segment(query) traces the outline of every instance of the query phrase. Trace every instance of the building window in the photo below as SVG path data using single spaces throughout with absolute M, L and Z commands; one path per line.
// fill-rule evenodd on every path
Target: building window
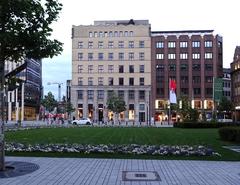
M 200 64 L 193 64 L 192 67 L 193 71 L 200 71 L 201 67 Z
M 204 43 L 206 48 L 211 48 L 213 44 L 212 41 L 205 41 Z
M 134 78 L 129 78 L 129 86 L 134 86 Z
M 139 55 L 139 60 L 144 60 L 145 58 L 144 52 L 140 52 Z
M 201 79 L 200 76 L 193 76 L 192 78 L 192 82 L 196 84 L 201 83 Z
M 180 53 L 180 59 L 184 60 L 188 59 L 188 53 Z
M 112 65 L 108 65 L 108 73 L 113 73 L 114 71 L 114 66 Z
M 119 78 L 119 85 L 122 86 L 124 85 L 124 78 Z
M 98 93 L 98 99 L 99 99 L 103 100 L 104 98 L 104 90 L 99 90 L 97 91 Z
M 180 77 L 181 81 L 182 84 L 187 83 L 188 83 L 188 76 L 182 76 Z
M 129 73 L 134 73 L 134 65 L 129 65 Z
M 109 77 L 108 80 L 108 84 L 109 86 L 113 86 L 113 77 Z
M 109 37 L 113 37 L 113 32 L 111 30 L 109 33 Z
M 98 85 L 102 86 L 103 84 L 103 77 L 98 77 Z
M 139 99 L 144 100 L 145 98 L 145 91 L 144 90 L 140 90 L 139 93 Z
M 156 48 L 164 48 L 164 42 L 156 42 Z
M 98 53 L 98 60 L 103 60 L 104 56 L 103 55 L 105 54 L 101 53 Z
M 184 41 L 183 41 L 181 42 L 180 43 L 180 48 L 187 48 L 188 46 L 188 42 Z
M 134 60 L 134 54 L 135 53 L 131 52 L 129 54 L 129 60 Z
M 213 81 L 213 77 L 211 76 L 206 76 L 205 78 L 205 82 L 208 83 L 212 83 Z
M 88 92 L 88 98 L 89 100 L 93 100 L 94 98 L 94 92 L 95 91 L 91 90 L 86 91 Z
M 134 41 L 129 41 L 129 48 L 134 48 Z
M 176 64 L 169 64 L 169 70 L 172 71 L 176 71 Z
M 118 37 L 118 31 L 115 31 L 114 33 L 114 37 Z
M 119 73 L 124 73 L 124 66 L 123 65 L 119 65 Z
M 156 70 L 159 71 L 164 71 L 164 64 L 157 64 L 156 66 Z
M 83 65 L 78 65 L 78 73 L 82 73 L 83 71 Z
M 104 71 L 104 66 L 102 65 L 98 65 L 98 73 L 103 73 Z
M 82 86 L 83 84 L 83 77 L 78 77 L 78 86 Z
M 135 91 L 133 90 L 129 90 L 128 92 L 128 96 L 129 100 L 134 100 L 135 96 Z
M 83 90 L 77 90 L 77 96 L 79 100 L 82 100 L 83 98 Z
M 205 70 L 208 71 L 212 71 L 213 69 L 213 65 L 211 64 L 205 64 Z
M 119 53 L 119 60 L 123 61 L 124 59 L 124 53 Z
M 118 44 L 119 49 L 120 48 L 124 48 L 124 41 L 119 41 Z
M 139 122 L 145 122 L 145 112 L 139 112 Z
M 199 48 L 200 46 L 200 41 L 192 41 L 192 47 L 195 48 Z
M 99 37 L 103 37 L 104 35 L 104 34 L 101 30 L 99 33 Z
M 145 104 L 139 104 L 139 109 L 140 111 L 144 111 L 145 109 Z
M 128 37 L 128 31 L 125 31 L 124 34 L 125 37 Z
M 188 64 L 181 64 L 180 66 L 180 70 L 183 71 L 187 71 L 188 69 Z
M 124 99 L 124 91 L 123 90 L 119 90 L 118 93 L 118 97 L 120 97 L 123 101 Z
M 109 32 L 105 31 L 103 36 L 106 37 L 108 37 L 108 33 Z
M 172 53 L 171 53 L 169 54 L 168 55 L 168 59 L 172 60 L 170 59 L 176 59 L 176 54 Z
M 108 60 L 111 61 L 114 59 L 113 53 L 108 53 Z
M 121 30 L 119 33 L 119 37 L 122 37 L 123 36 L 123 32 Z
M 157 53 L 156 55 L 156 59 L 161 60 L 165 59 L 164 58 L 164 54 L 160 53 Z
M 93 43 L 94 42 L 90 41 L 88 43 L 88 48 L 93 48 Z
M 194 88 L 193 91 L 194 91 L 194 95 L 200 95 L 201 93 L 201 89 L 199 88 Z
M 97 37 L 98 35 L 98 33 L 96 32 L 94 32 L 94 37 Z
M 103 41 L 99 41 L 98 44 L 98 48 L 103 48 Z
M 212 59 L 213 55 L 212 57 L 212 53 L 205 53 L 205 59 Z
M 129 37 L 130 35 L 132 37 L 133 35 L 133 31 L 130 31 L 129 33 Z
M 93 65 L 88 65 L 88 73 L 93 73 Z
M 93 60 L 93 53 L 88 53 L 88 60 L 91 61 Z
M 140 77 L 142 78 L 139 78 L 139 84 L 140 86 L 144 86 L 144 78 Z
M 83 53 L 78 53 L 78 61 L 84 60 L 83 59 Z
M 83 48 L 83 42 L 81 41 L 79 42 L 78 43 L 78 47 L 79 49 Z
M 88 85 L 91 86 L 93 85 L 93 77 L 89 77 L 88 80 Z
M 181 91 L 181 95 L 188 95 L 188 88 L 181 88 L 180 91 Z
M 144 65 L 140 65 L 139 67 L 139 71 L 140 73 L 144 73 L 145 70 Z
M 112 90 L 108 90 L 107 93 L 108 98 L 112 97 L 114 93 L 114 91 Z
M 139 48 L 144 48 L 145 46 L 145 45 L 144 41 L 139 41 Z
M 168 48 L 175 48 L 176 46 L 176 42 L 172 41 L 171 41 L 169 42 L 168 43 Z
M 93 33 L 91 32 L 89 32 L 89 36 L 90 38 L 93 37 Z
M 213 89 L 211 88 L 206 88 L 206 94 L 208 95 L 212 95 L 213 93 Z
M 108 48 L 113 48 L 114 46 L 114 42 L 113 41 L 109 41 L 108 44 Z
M 192 53 L 192 59 L 200 59 L 200 53 Z

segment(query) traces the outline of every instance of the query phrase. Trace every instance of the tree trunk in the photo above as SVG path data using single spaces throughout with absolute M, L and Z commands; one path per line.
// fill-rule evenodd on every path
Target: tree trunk
M 4 74 L 5 61 L 0 59 L 0 171 L 4 171 L 5 169 L 5 153 L 4 149 L 5 143 L 4 134 L 4 130 L 5 112 L 5 95 L 4 97 L 5 91 L 4 93 L 5 89 L 4 87 L 5 81 L 5 72 Z

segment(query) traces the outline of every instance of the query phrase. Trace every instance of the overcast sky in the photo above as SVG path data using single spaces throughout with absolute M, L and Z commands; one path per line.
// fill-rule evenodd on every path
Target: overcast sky
M 240 44 L 240 33 L 239 14 L 240 0 L 221 0 L 203 0 L 199 1 L 189 0 L 149 0 L 145 1 L 133 0 L 93 0 L 89 1 L 71 0 L 58 0 L 64 5 L 58 21 L 52 26 L 53 30 L 53 37 L 64 43 L 64 50 L 61 56 L 43 60 L 43 77 L 44 95 L 51 91 L 57 100 L 58 94 L 58 85 L 47 85 L 48 82 L 52 82 L 63 83 L 61 91 L 62 96 L 66 94 L 66 80 L 71 78 L 71 31 L 72 25 L 88 25 L 93 24 L 94 20 L 118 20 L 141 19 L 148 19 L 151 25 L 152 31 L 160 31 L 193 30 L 203 29 L 207 30 L 211 29 L 215 30 L 215 34 L 220 34 L 223 38 L 223 67 L 230 67 L 230 63 L 232 62 L 235 47 Z

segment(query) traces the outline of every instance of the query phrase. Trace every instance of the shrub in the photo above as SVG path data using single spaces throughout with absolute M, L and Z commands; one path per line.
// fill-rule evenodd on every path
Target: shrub
M 176 122 L 175 124 L 174 122 L 174 127 L 183 128 L 217 128 L 229 126 L 239 126 L 239 124 L 231 123 L 214 122 L 213 122 Z
M 223 127 L 219 129 L 219 134 L 221 139 L 226 141 L 239 142 L 240 142 L 240 127 Z

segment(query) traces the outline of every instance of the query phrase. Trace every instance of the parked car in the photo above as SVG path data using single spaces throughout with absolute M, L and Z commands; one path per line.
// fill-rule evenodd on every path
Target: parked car
M 71 123 L 74 125 L 91 125 L 92 123 L 90 119 L 88 118 L 81 118 L 78 120 L 73 120 Z

